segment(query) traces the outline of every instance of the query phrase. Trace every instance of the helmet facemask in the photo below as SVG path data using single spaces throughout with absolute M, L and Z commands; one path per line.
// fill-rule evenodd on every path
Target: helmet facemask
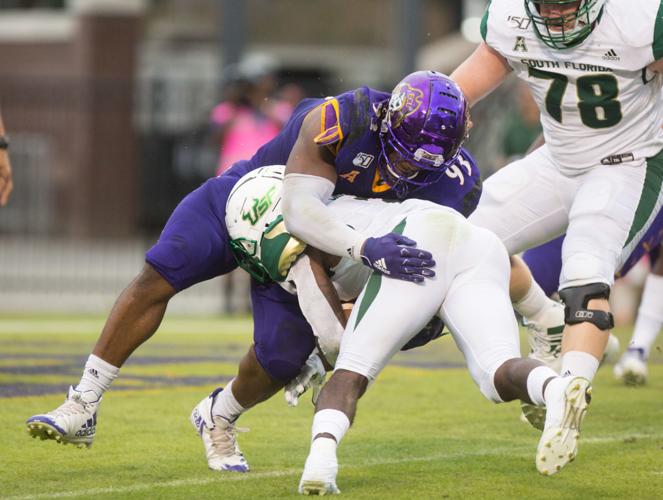
M 525 8 L 537 35 L 545 44 L 554 49 L 567 49 L 577 46 L 587 38 L 593 30 L 606 0 L 524 0 Z M 541 7 L 558 6 L 562 8 L 578 4 L 575 10 L 571 10 L 567 13 L 555 17 L 541 14 Z
M 267 270 L 257 258 L 258 241 L 242 238 L 238 238 L 230 240 L 230 247 L 239 267 L 245 270 L 252 277 L 262 284 L 272 281 Z

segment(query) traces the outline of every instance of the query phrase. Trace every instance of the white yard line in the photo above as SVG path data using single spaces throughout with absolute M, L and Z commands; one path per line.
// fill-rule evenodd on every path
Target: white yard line
M 126 494 L 158 488 L 175 488 L 185 486 L 200 486 L 219 482 L 238 481 L 290 476 L 298 476 L 301 472 L 301 468 L 277 471 L 251 472 L 247 474 L 233 473 L 218 473 L 207 478 L 182 479 L 178 480 L 133 484 L 129 486 L 87 489 L 83 490 L 73 490 L 50 493 L 5 497 L 5 500 L 32 500 L 62 498 L 85 497 L 107 494 Z M 498 448 L 494 447 L 466 452 L 444 453 L 388 459 L 378 459 L 359 464 L 341 465 L 342 470 L 364 467 L 371 467 L 416 462 L 429 462 L 441 460 L 474 456 L 486 456 L 495 455 L 502 456 L 507 453 L 513 455 L 534 454 L 535 446 L 504 447 Z M 628 434 L 619 436 L 608 436 L 581 439 L 581 445 L 602 444 L 612 443 L 634 438 L 639 440 L 650 439 L 663 439 L 663 434 Z M 663 472 L 653 472 L 654 475 L 661 475 Z

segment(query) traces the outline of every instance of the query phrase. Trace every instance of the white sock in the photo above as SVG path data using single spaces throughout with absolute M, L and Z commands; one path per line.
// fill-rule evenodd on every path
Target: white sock
M 534 404 L 541 406 L 545 404 L 545 401 L 543 393 L 544 385 L 547 380 L 558 376 L 557 372 L 546 366 L 538 366 L 530 372 L 527 378 L 527 389 L 529 397 Z
M 632 338 L 628 346 L 630 348 L 640 348 L 644 350 L 645 358 L 648 358 L 652 347 L 663 325 L 663 276 L 651 274 L 647 277 L 636 321 Z
M 591 354 L 581 351 L 568 351 L 562 355 L 562 365 L 561 372 L 563 376 L 568 375 L 585 377 L 588 381 L 592 381 L 599 367 L 599 360 Z
M 553 301 L 547 297 L 541 287 L 532 279 L 531 285 L 525 296 L 519 301 L 513 304 L 516 311 L 524 317 L 530 320 L 537 322 L 544 314 L 551 305 Z
M 561 422 L 563 415 L 564 405 L 554 404 L 559 402 L 569 382 L 569 378 L 557 376 L 547 384 L 544 395 L 546 410 L 546 428 L 557 425 Z
M 324 409 L 315 413 L 312 426 L 312 438 L 315 442 L 315 438 L 318 434 L 327 433 L 332 435 L 338 445 L 350 426 L 350 422 L 347 416 L 341 411 L 333 409 Z
M 216 416 L 220 416 L 232 424 L 246 410 L 236 399 L 232 391 L 232 385 L 235 379 L 232 379 L 225 387 L 225 388 L 216 395 L 212 408 L 212 414 Z
M 91 354 L 86 362 L 82 378 L 75 389 L 81 392 L 92 391 L 100 398 L 105 391 L 109 389 L 112 382 L 118 375 L 120 369 L 103 360 L 95 355 Z

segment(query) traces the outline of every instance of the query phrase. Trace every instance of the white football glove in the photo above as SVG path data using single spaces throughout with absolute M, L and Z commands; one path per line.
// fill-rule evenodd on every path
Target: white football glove
M 312 390 L 312 402 L 315 404 L 326 377 L 326 370 L 317 352 L 313 352 L 307 360 L 299 375 L 288 383 L 284 389 L 285 400 L 289 406 L 294 407 L 298 405 L 299 397 L 305 393 L 310 387 Z

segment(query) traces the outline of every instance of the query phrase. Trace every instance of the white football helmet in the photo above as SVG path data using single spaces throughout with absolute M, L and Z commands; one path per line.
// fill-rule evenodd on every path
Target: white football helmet
M 579 6 L 572 12 L 566 15 L 552 16 L 541 15 L 540 7 L 556 5 L 562 8 L 573 4 L 578 0 L 524 0 L 526 12 L 532 23 L 535 33 L 546 45 L 556 49 L 565 49 L 573 47 L 583 42 L 593 30 L 600 18 L 606 0 L 581 0 Z
M 291 266 L 306 247 L 304 243 L 287 232 L 283 219 L 281 207 L 282 188 L 285 166 L 276 165 L 259 168 L 245 175 L 239 180 L 230 193 L 226 205 L 225 221 L 230 241 L 230 246 L 239 265 L 258 281 L 264 283 L 272 280 L 283 281 L 286 277 Z

